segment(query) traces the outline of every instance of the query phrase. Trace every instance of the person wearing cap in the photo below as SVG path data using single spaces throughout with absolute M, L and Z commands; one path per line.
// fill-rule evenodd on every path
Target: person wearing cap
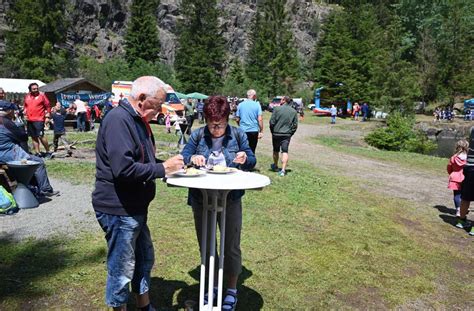
M 36 183 L 40 191 L 41 195 L 51 197 L 59 194 L 59 191 L 54 191 L 49 181 L 49 180 L 44 162 L 41 158 L 30 154 L 26 151 L 27 147 L 28 136 L 23 128 L 17 126 L 13 121 L 16 105 L 0 99 L 0 162 L 6 163 L 10 161 L 20 161 L 25 159 L 35 161 L 41 164 L 36 171 L 34 175 Z
M 51 155 L 47 139 L 44 135 L 44 127 L 49 121 L 51 109 L 50 103 L 45 94 L 39 91 L 39 87 L 37 83 L 32 83 L 28 86 L 29 92 L 24 99 L 24 112 L 27 123 L 27 131 L 29 136 L 32 137 L 34 150 L 37 156 L 41 156 L 40 147 L 40 142 L 44 146 L 46 153 L 46 158 L 51 158 Z

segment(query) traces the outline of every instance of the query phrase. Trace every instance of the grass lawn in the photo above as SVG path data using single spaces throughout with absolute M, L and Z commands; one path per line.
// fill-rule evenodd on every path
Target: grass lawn
M 261 191 L 248 191 L 244 199 L 244 212 L 242 245 L 244 270 L 239 283 L 239 310 L 308 309 L 343 309 L 348 308 L 371 309 L 394 308 L 408 302 L 420 300 L 429 301 L 431 307 L 438 309 L 457 304 L 462 307 L 469 303 L 474 286 L 467 278 L 452 277 L 462 266 L 469 271 L 469 259 L 435 227 L 430 225 L 432 216 L 413 208 L 409 202 L 387 198 L 370 193 L 347 179 L 329 175 L 303 162 L 291 161 L 291 172 L 283 179 L 266 170 L 270 162 L 269 156 L 259 159 L 258 167 L 272 179 L 272 184 Z M 103 309 L 106 249 L 102 233 L 85 231 L 72 240 L 59 237 L 42 241 L 34 240 L 20 242 L 0 241 L 0 283 L 0 309 L 11 310 L 26 309 Z M 155 245 L 156 260 L 152 275 L 151 297 L 160 310 L 182 308 L 184 300 L 198 298 L 199 258 L 191 211 L 186 204 L 186 189 L 170 188 L 158 181 L 156 198 L 150 206 L 149 225 Z M 47 165 L 51 175 L 68 181 L 74 176 L 80 175 L 78 182 L 92 184 L 94 176 L 94 163 L 69 163 L 50 161 Z

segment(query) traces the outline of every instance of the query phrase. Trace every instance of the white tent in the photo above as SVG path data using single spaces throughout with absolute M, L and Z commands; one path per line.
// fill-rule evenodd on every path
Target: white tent
M 4 89 L 4 90 L 7 94 L 11 94 L 18 93 L 23 94 L 28 93 L 28 85 L 31 83 L 37 83 L 39 87 L 40 87 L 46 84 L 39 80 L 27 79 L 16 79 L 0 78 L 0 87 Z

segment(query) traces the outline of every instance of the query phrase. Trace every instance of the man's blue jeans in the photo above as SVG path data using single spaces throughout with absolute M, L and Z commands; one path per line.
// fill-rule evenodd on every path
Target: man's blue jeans
M 84 132 L 86 128 L 86 124 L 85 126 L 86 120 L 86 112 L 80 112 L 78 113 L 77 114 L 77 120 L 76 118 L 77 126 L 77 130 L 81 132 Z
M 105 234 L 108 248 L 107 263 L 106 304 L 111 307 L 118 307 L 127 303 L 129 295 L 129 283 L 131 283 L 132 291 L 140 295 L 149 291 L 150 285 L 150 276 L 154 261 L 154 251 L 149 229 L 146 223 L 147 219 L 147 215 L 129 216 L 125 216 L 111 215 L 96 211 L 96 217 Z
M 34 161 L 41 163 L 39 167 L 37 169 L 34 174 L 39 190 L 44 193 L 45 192 L 50 192 L 54 190 L 50 184 L 45 165 L 43 159 L 37 156 L 32 155 L 28 155 L 28 159 Z

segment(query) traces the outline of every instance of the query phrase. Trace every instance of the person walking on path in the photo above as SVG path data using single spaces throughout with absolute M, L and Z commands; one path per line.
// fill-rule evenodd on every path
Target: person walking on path
M 66 138 L 65 121 L 66 115 L 66 111 L 58 101 L 52 111 L 52 119 L 51 121 L 53 125 L 54 136 L 53 140 L 54 152 L 57 152 L 58 149 L 59 139 L 63 145 L 68 156 L 71 156 L 72 154 L 70 147 L 70 144 Z
M 457 222 L 456 227 L 466 229 L 470 229 L 469 234 L 474 237 L 474 228 L 471 223 L 467 219 L 467 214 L 469 210 L 471 200 L 474 201 L 474 125 L 470 130 L 469 146 L 467 154 L 466 163 L 463 170 L 464 178 L 461 185 L 461 193 L 460 214 Z
M 129 296 L 129 284 L 136 295 L 137 307 L 144 311 L 156 310 L 151 306 L 149 295 L 151 270 L 154 263 L 154 249 L 147 221 L 148 206 L 155 196 L 156 187 L 154 179 L 162 177 L 183 167 L 183 159 L 181 155 L 177 155 L 161 163 L 157 162 L 153 135 L 148 122 L 159 112 L 166 97 L 166 84 L 158 78 L 151 76 L 143 76 L 133 82 L 130 95 L 130 101 L 124 100 L 110 112 L 108 117 L 104 119 L 98 132 L 96 148 L 96 175 L 95 188 L 92 194 L 92 204 L 98 221 L 105 234 L 108 248 L 107 259 L 107 275 L 105 299 L 107 305 L 115 310 L 126 310 Z
M 236 115 L 236 121 L 240 128 L 246 133 L 251 150 L 255 154 L 256 149 L 259 138 L 260 140 L 263 136 L 263 125 L 262 110 L 260 104 L 256 100 L 257 95 L 255 90 L 251 89 L 247 91 L 247 99 L 240 103 L 237 108 Z
M 332 105 L 330 109 L 331 119 L 331 124 L 335 124 L 336 123 L 337 111 L 337 107 L 336 109 L 335 105 Z
M 361 108 L 362 113 L 363 117 L 362 116 L 362 121 L 365 122 L 369 119 L 369 107 L 367 103 L 365 102 L 364 102 Z
M 240 129 L 233 127 L 228 124 L 230 112 L 230 107 L 225 97 L 221 96 L 210 96 L 204 107 L 206 126 L 193 132 L 187 144 L 182 151 L 185 163 L 201 166 L 212 163 L 218 165 L 233 167 L 239 167 L 245 170 L 250 170 L 256 165 L 256 159 L 249 146 L 245 133 Z M 225 253 L 218 256 L 224 256 L 224 273 L 227 289 L 224 296 L 222 310 L 234 310 L 237 303 L 237 282 L 242 269 L 242 258 L 240 245 L 242 224 L 242 197 L 245 191 L 235 190 L 229 193 L 227 201 L 225 232 Z M 188 203 L 193 209 L 196 233 L 200 247 L 201 246 L 202 230 L 203 197 L 199 189 L 189 189 Z M 214 287 L 215 297 L 217 302 L 217 287 Z M 210 244 L 216 241 L 208 241 L 207 248 Z M 200 251 L 209 253 L 209 249 Z
M 28 86 L 29 92 L 24 99 L 24 114 L 27 121 L 27 134 L 32 138 L 34 151 L 36 156 L 41 156 L 40 147 L 40 141 L 46 151 L 45 158 L 51 158 L 51 155 L 47 138 L 44 135 L 45 124 L 49 122 L 51 110 L 50 102 L 44 93 L 39 92 L 39 87 L 37 83 L 32 83 Z
M 289 98 L 288 96 L 284 96 L 281 101 L 281 105 L 279 107 L 275 107 L 270 120 L 270 130 L 272 134 L 273 158 L 274 163 L 270 165 L 273 171 L 278 171 L 279 153 L 281 149 L 281 157 L 282 167 L 278 174 L 280 176 L 286 176 L 286 169 L 288 161 L 288 150 L 291 138 L 297 130 L 298 124 L 298 119 L 297 112 L 292 108 L 287 105 Z
M 360 107 L 358 103 L 356 102 L 353 107 L 353 116 L 355 121 L 358 121 L 359 119 Z
M 461 191 L 461 184 L 464 178 L 463 168 L 466 163 L 467 153 L 469 145 L 466 140 L 460 140 L 456 143 L 455 154 L 451 157 L 447 166 L 447 171 L 449 175 L 448 185 L 448 189 L 453 190 L 453 195 L 456 212 L 456 216 L 459 217 L 460 215 Z
M 194 120 L 194 111 L 192 103 L 192 99 L 188 99 L 185 103 L 185 115 L 187 126 L 185 133 L 188 135 L 192 134 L 191 133 Z
M 165 117 L 165 125 L 166 131 L 169 135 L 171 132 L 171 125 L 170 114 L 167 110 Z

